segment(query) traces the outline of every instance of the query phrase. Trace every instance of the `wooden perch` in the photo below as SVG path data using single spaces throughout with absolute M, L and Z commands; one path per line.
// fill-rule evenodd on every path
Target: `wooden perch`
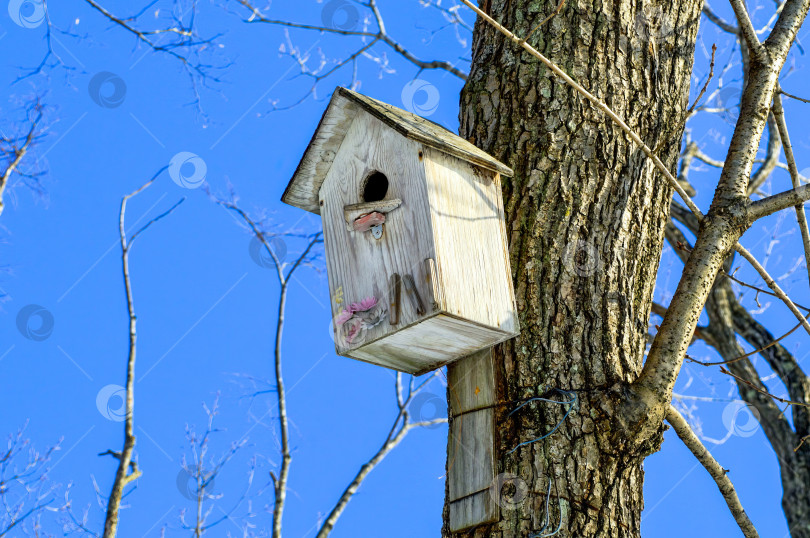
M 402 199 L 394 199 L 390 200 L 383 200 L 379 201 L 354 204 L 344 206 L 344 215 L 349 231 L 357 230 L 355 223 L 359 217 L 373 213 L 379 213 L 384 215 L 399 207 L 402 203 Z

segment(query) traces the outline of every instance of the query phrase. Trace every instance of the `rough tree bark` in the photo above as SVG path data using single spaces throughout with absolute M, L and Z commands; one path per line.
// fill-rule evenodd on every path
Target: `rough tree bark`
M 513 474 L 525 482 L 526 499 L 502 504 L 500 521 L 453 536 L 529 536 L 543 528 L 548 505 L 551 533 L 561 521 L 558 537 L 639 537 L 644 458 L 659 448 L 663 426 L 643 444 L 622 444 L 612 430 L 622 391 L 641 371 L 650 306 L 672 191 L 635 144 L 600 112 L 556 78 L 534 58 L 521 51 L 479 20 L 474 33 L 472 70 L 461 95 L 461 135 L 514 168 L 515 178 L 503 182 L 507 225 L 522 335 L 495 349 L 497 397 L 496 472 Z M 697 0 L 663 4 L 651 12 L 627 0 L 608 5 L 569 0 L 562 9 L 527 41 L 617 112 L 674 171 L 686 111 L 695 42 L 702 2 Z M 556 2 L 491 0 L 481 8 L 521 37 L 555 10 Z M 564 407 L 534 402 L 509 417 L 509 413 L 527 398 L 548 395 L 553 388 L 576 392 L 579 404 L 553 435 L 510 452 L 515 446 L 550 431 L 565 413 Z M 673 32 L 655 26 L 668 20 Z M 551 485 L 551 503 L 545 503 Z

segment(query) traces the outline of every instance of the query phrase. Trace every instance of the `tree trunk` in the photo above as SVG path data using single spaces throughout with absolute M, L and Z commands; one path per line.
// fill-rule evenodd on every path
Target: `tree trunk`
M 504 178 L 504 198 L 512 268 L 522 334 L 494 350 L 496 375 L 495 452 L 497 472 L 519 476 L 501 489 L 500 521 L 452 535 L 468 537 L 523 537 L 560 528 L 555 537 L 639 537 L 642 507 L 643 459 L 660 447 L 662 425 L 650 439 L 629 439 L 623 436 L 618 408 L 641 369 L 652 297 L 672 191 L 640 150 L 613 123 L 535 60 L 479 21 L 474 29 L 472 69 L 461 96 L 461 135 L 514 168 L 515 178 Z M 527 41 L 616 111 L 674 171 L 680 144 L 701 7 L 701 1 L 668 2 L 643 12 L 628 0 L 607 5 L 568 0 L 561 10 Z M 485 0 L 481 8 L 521 37 L 555 10 L 557 1 Z M 557 398 L 552 389 L 573 391 L 579 400 L 561 426 L 547 438 L 510 450 L 549 432 L 565 415 L 566 406 L 534 401 L 509 417 L 514 408 L 533 397 Z

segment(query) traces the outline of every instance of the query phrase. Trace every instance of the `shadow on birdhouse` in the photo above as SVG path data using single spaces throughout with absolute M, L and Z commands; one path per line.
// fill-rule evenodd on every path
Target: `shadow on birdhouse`
M 303 157 L 281 200 L 286 203 L 322 216 L 335 343 L 338 354 L 414 374 L 424 373 L 518 335 L 519 330 L 507 250 L 500 176 L 511 176 L 513 171 L 478 148 L 440 126 L 415 115 L 344 88 L 337 88 Z

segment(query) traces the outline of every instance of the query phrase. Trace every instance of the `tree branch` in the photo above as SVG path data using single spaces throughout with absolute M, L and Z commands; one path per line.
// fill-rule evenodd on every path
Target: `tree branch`
M 119 463 L 107 505 L 103 537 L 112 538 L 116 537 L 119 521 L 119 513 L 124 490 L 127 485 L 141 476 L 141 472 L 132 457 L 136 441 L 134 430 L 134 393 L 137 340 L 136 318 L 129 268 L 129 252 L 133 242 L 128 241 L 125 226 L 126 209 L 128 200 L 140 193 L 151 185 L 165 168 L 163 168 L 141 187 L 122 198 L 119 214 L 119 235 L 121 247 L 122 271 L 124 283 L 129 323 L 129 351 L 126 372 L 126 382 L 124 440 L 121 452 L 107 451 L 101 455 L 111 454 Z M 166 212 L 151 220 L 133 235 L 132 240 L 141 232 L 158 220 L 171 213 L 182 201 L 182 200 Z
M 367 6 L 371 9 L 379 30 L 375 32 L 348 30 L 323 26 L 297 23 L 267 18 L 249 0 L 236 0 L 250 11 L 252 15 L 244 22 L 253 23 L 262 23 L 299 29 L 310 30 L 341 35 L 371 38 L 386 44 L 408 61 L 422 70 L 429 69 L 440 69 L 448 72 L 463 80 L 467 80 L 467 75 L 449 62 L 438 60 L 423 60 L 415 56 L 387 33 L 383 19 L 374 0 L 370 0 Z
M 799 187 L 786 191 L 752 202 L 749 211 L 749 219 L 752 222 L 782 210 L 795 206 L 800 205 L 810 200 L 810 185 L 804 185 Z
M 773 114 L 777 123 L 780 137 L 783 145 L 793 187 L 795 189 L 799 188 L 801 184 L 798 170 L 788 132 L 784 110 L 782 104 L 779 85 L 777 83 L 777 90 L 774 95 L 773 100 Z M 804 249 L 806 269 L 808 273 L 808 281 L 810 281 L 810 233 L 804 208 L 802 204 L 795 205 L 797 222 L 800 229 Z
M 727 476 L 727 471 L 717 462 L 691 429 L 685 419 L 674 407 L 670 405 L 666 417 L 678 436 L 713 478 L 739 528 L 746 538 L 759 538 L 757 532 L 742 506 L 732 483 Z
M 0 151 L 6 159 L 5 167 L 0 174 L 0 215 L 4 209 L 3 198 L 4 193 L 10 179 L 15 172 L 19 174 L 19 167 L 22 161 L 35 142 L 38 136 L 38 129 L 42 120 L 44 107 L 37 97 L 27 112 L 29 123 L 29 129 L 21 138 L 9 138 L 3 137 L 0 141 Z
M 755 29 L 748 15 L 746 6 L 743 0 L 729 0 L 739 24 L 738 30 L 745 40 L 749 50 L 753 58 L 762 63 L 766 63 L 768 59 L 766 50 L 759 40 Z
M 319 530 L 316 538 L 326 538 L 333 529 L 337 521 L 354 495 L 370 472 L 401 442 L 410 430 L 420 427 L 425 427 L 447 422 L 446 418 L 415 422 L 410 422 L 407 408 L 417 394 L 431 381 L 439 374 L 440 370 L 436 371 L 416 388 L 410 391 L 405 401 L 400 400 L 401 395 L 400 382 L 396 383 L 397 402 L 399 410 L 388 435 L 380 448 L 360 469 L 353 479 L 345 489 Z M 397 379 L 402 376 L 398 372 Z

